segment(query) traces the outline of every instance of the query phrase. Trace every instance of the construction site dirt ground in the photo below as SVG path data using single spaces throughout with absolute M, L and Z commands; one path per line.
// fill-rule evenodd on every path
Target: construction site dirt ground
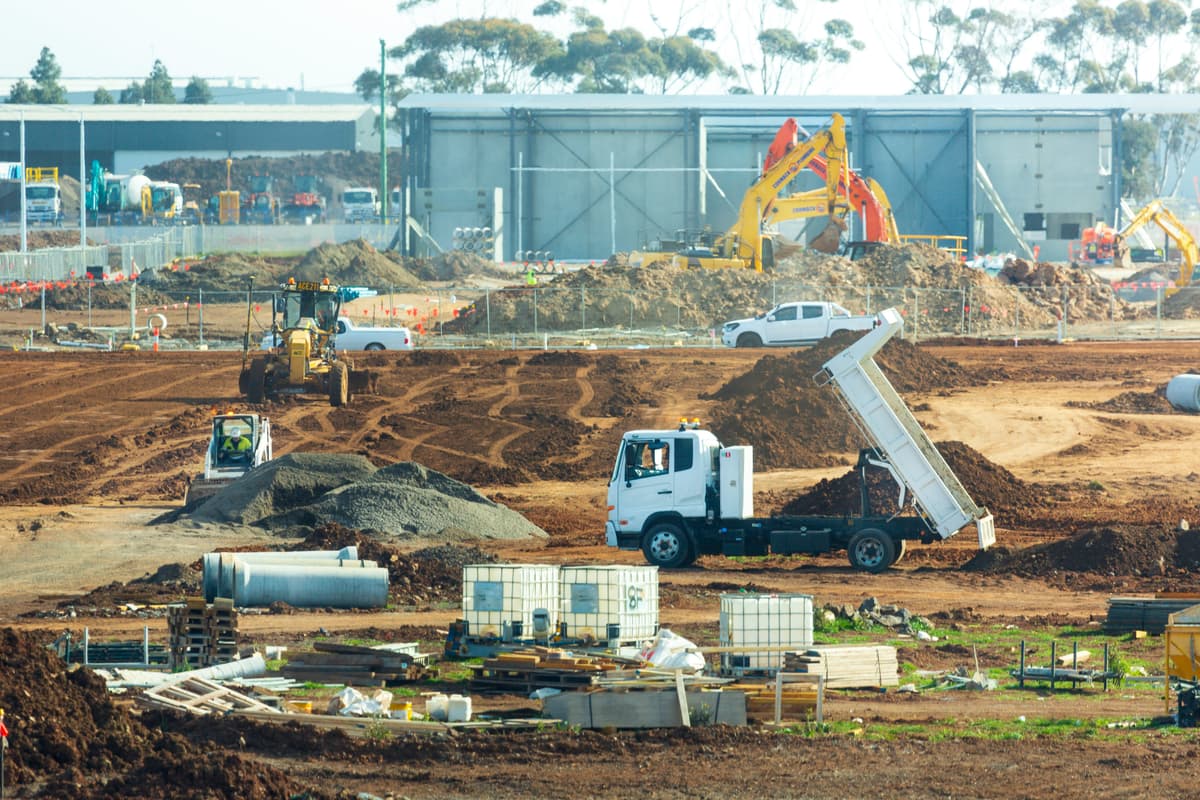
M 963 737 L 972 726 L 1017 719 L 1147 719 L 1164 714 L 1162 699 L 1149 691 L 1097 691 L 830 695 L 827 720 L 909 724 L 927 732 L 883 742 L 855 735 L 775 736 L 762 727 L 633 733 L 558 731 L 377 742 L 225 722 L 212 728 L 213 741 L 284 770 L 300 783 L 330 794 L 344 789 L 412 797 L 525 797 L 594 794 L 616 797 L 1090 797 L 1191 796 L 1200 778 L 1195 736 L 1168 728 L 1103 735 Z M 29 632 L 89 628 L 94 638 L 139 638 L 144 624 L 165 640 L 166 620 L 104 615 L 63 620 L 27 616 L 113 582 L 126 583 L 168 563 L 191 562 L 215 547 L 280 545 L 282 540 L 261 529 L 146 523 L 181 502 L 188 477 L 201 467 L 209 409 L 234 404 L 241 354 L 229 352 L 0 352 L 7 398 L 0 415 L 0 622 Z M 290 452 L 358 453 L 380 464 L 412 459 L 471 484 L 546 529 L 548 541 L 478 543 L 507 561 L 643 564 L 641 554 L 603 546 L 606 485 L 620 435 L 626 429 L 669 426 L 682 416 L 710 419 L 723 403 L 707 396 L 768 353 L 714 348 L 584 352 L 438 351 L 375 354 L 357 359 L 380 374 L 380 393 L 335 410 L 323 402 L 296 400 L 260 406 L 273 422 L 276 456 Z M 1200 417 L 1167 412 L 1148 401 L 1173 376 L 1200 366 L 1200 344 L 1117 342 L 1012 347 L 1010 343 L 922 345 L 921 350 L 973 373 L 973 385 L 903 396 L 934 441 L 960 441 L 1038 490 L 1037 512 L 996 519 L 998 544 L 1015 550 L 1104 526 L 1200 521 Z M 1193 571 L 1077 571 L 1026 577 L 963 568 L 976 552 L 970 530 L 944 543 L 913 547 L 903 561 L 880 576 L 853 572 L 840 556 L 734 560 L 706 555 L 693 568 L 661 573 L 662 625 L 714 640 L 721 592 L 739 589 L 812 594 L 816 603 L 853 603 L 870 596 L 943 621 L 1037 629 L 1095 623 L 1113 594 L 1198 590 Z M 434 602 L 376 613 L 244 615 L 240 629 L 253 643 L 290 644 L 324 631 L 333 636 L 368 638 L 382 629 L 431 638 L 457 616 L 454 602 Z M 854 455 L 848 452 L 827 467 L 769 471 L 757 476 L 757 510 L 768 513 L 823 479 L 844 475 Z M 927 651 L 922 667 L 971 666 L 971 647 Z M 531 707 L 534 702 L 510 697 L 479 702 Z M 930 725 L 958 733 L 941 741 L 927 733 Z

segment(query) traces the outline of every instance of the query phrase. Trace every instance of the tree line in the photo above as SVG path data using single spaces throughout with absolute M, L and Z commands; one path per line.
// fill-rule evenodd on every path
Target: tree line
M 31 81 L 19 80 L 11 86 L 7 102 L 11 104 L 63 104 L 67 102 L 66 89 L 61 85 L 62 70 L 55 56 L 48 47 L 43 47 L 36 63 L 30 71 Z M 161 60 L 155 60 L 150 73 L 145 81 L 131 81 L 128 86 L 121 90 L 117 100 L 105 87 L 98 87 L 93 94 L 93 104 L 139 104 L 143 103 L 162 104 L 172 104 L 177 102 L 172 79 Z M 213 102 L 211 90 L 206 80 L 193 75 L 185 88 L 182 102 L 186 104 L 209 104 Z

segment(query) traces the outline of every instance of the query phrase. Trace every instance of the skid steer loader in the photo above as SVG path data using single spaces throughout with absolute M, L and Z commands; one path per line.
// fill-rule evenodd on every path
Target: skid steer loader
M 334 407 L 347 405 L 355 394 L 374 393 L 376 378 L 369 370 L 355 370 L 352 363 L 338 358 L 335 339 L 336 323 L 341 309 L 342 297 L 338 286 L 331 284 L 327 278 L 320 282 L 300 281 L 291 278 L 281 288 L 281 292 L 272 308 L 272 336 L 268 338 L 276 344 L 265 354 L 249 358 L 249 330 L 244 347 L 243 369 L 239 377 L 239 390 L 249 403 L 257 403 L 287 395 L 324 395 Z
M 185 498 L 185 506 L 190 506 L 216 494 L 220 489 L 244 475 L 252 469 L 271 460 L 273 456 L 270 421 L 267 417 L 251 412 L 230 412 L 213 415 L 210 439 L 205 452 L 204 471 L 190 480 Z

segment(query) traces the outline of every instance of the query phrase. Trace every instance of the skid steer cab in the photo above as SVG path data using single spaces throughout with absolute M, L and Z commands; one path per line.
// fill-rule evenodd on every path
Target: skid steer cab
M 252 412 L 214 413 L 209 441 L 205 453 L 204 471 L 190 480 L 184 504 L 191 505 L 214 495 L 222 488 L 251 470 L 272 459 L 273 453 L 270 422 L 268 418 Z
M 278 343 L 268 354 L 253 357 L 239 376 L 239 389 L 249 402 L 254 403 L 277 399 L 285 395 L 319 395 L 327 398 L 332 406 L 347 406 L 355 393 L 373 393 L 375 378 L 368 370 L 355 370 L 351 362 L 338 358 L 336 347 L 336 326 L 343 300 L 339 287 L 328 281 L 297 281 L 293 278 L 284 284 L 272 307 L 272 340 Z

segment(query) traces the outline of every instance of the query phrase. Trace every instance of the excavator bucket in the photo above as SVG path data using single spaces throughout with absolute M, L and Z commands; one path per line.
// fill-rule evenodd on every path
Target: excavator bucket
M 809 247 L 814 250 L 830 254 L 837 253 L 840 245 L 840 237 L 847 227 L 845 220 L 832 217 L 827 226 L 810 242 Z

